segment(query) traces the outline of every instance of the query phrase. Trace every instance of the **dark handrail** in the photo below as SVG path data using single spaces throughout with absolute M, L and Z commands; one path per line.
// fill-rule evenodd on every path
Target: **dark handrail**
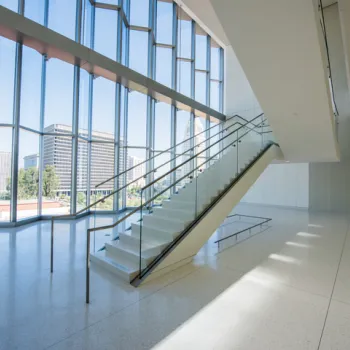
M 111 228 L 115 227 L 117 225 L 133 214 L 137 212 L 143 207 L 152 202 L 160 195 L 166 192 L 184 179 L 189 177 L 187 176 L 192 173 L 214 158 L 228 148 L 232 146 L 232 145 L 240 140 L 250 132 L 250 130 L 243 135 L 238 138 L 234 141 L 220 150 L 215 154 L 204 161 L 204 162 L 193 169 L 176 181 L 169 186 L 158 193 L 153 197 L 146 202 L 141 205 L 137 207 L 130 213 L 119 220 L 115 223 L 108 225 L 95 228 L 88 228 L 89 232 L 93 232 Z M 196 158 L 198 156 L 196 155 L 190 158 L 181 164 L 171 170 L 151 183 L 141 189 L 142 192 L 160 179 L 169 174 L 175 171 L 180 167 Z M 209 148 L 220 142 L 225 138 L 232 135 L 230 134 L 224 137 L 212 145 L 207 148 Z M 238 130 L 245 127 L 243 126 L 233 132 L 234 134 Z M 205 151 L 204 149 L 201 153 Z M 255 119 L 258 117 L 254 118 Z
M 319 0 L 319 5 L 321 13 L 322 19 L 322 21 L 320 18 L 322 32 L 323 32 L 326 50 L 328 65 L 330 84 L 331 82 L 331 87 L 332 99 L 334 104 L 336 115 L 339 116 L 339 114 L 335 98 L 334 90 L 332 73 L 330 59 L 327 34 L 326 27 L 326 25 L 324 17 L 323 5 L 322 0 Z
M 123 171 L 96 185 L 95 188 L 97 188 L 106 183 L 121 176 L 143 164 L 145 164 L 148 162 L 165 153 L 168 153 L 170 150 L 175 149 L 181 145 L 212 129 L 213 128 L 222 125 L 227 122 L 236 117 L 239 117 L 244 120 L 247 120 L 237 115 L 236 115 L 232 117 L 231 117 L 225 121 L 208 128 L 201 132 L 173 146 L 156 154 L 156 155 L 152 157 L 147 159 L 140 163 Z M 178 156 L 182 155 L 198 147 L 198 145 L 195 145 L 184 152 L 184 153 L 177 155 Z M 201 144 L 205 142 L 215 136 L 219 135 L 222 131 L 220 131 L 214 135 L 211 136 L 199 144 Z M 177 157 L 174 158 L 158 167 L 158 169 L 162 166 L 168 163 L 177 158 Z M 264 113 L 262 113 L 253 119 L 253 120 L 264 115 Z M 247 123 L 252 123 L 255 127 L 256 125 L 250 121 L 247 121 Z
M 141 191 L 145 190 L 146 189 L 154 184 L 174 171 L 175 171 L 187 163 L 194 159 L 198 157 L 198 155 L 203 153 L 212 147 L 221 142 L 228 137 L 239 131 L 240 129 L 245 128 L 249 128 L 245 126 L 247 125 L 245 124 L 243 125 L 237 129 L 226 135 L 214 143 L 195 155 L 188 159 L 159 177 L 148 184 L 141 189 Z M 261 116 L 258 116 L 251 120 L 254 120 L 256 119 Z M 249 130 L 247 133 L 242 136 L 244 136 L 249 132 Z M 217 153 L 221 153 L 221 151 Z M 223 148 L 226 149 L 227 147 Z
M 252 122 L 263 115 L 263 113 L 257 116 L 250 121 L 243 125 L 239 122 L 234 123 L 203 141 L 199 144 L 194 146 L 180 154 L 177 155 L 173 158 L 168 161 L 157 167 L 119 188 L 115 190 L 91 204 L 80 210 L 74 214 L 69 214 L 54 216 L 51 219 L 51 243 L 50 266 L 50 270 L 53 274 L 53 252 L 54 230 L 54 221 L 56 220 L 68 218 L 74 218 L 91 208 L 102 202 L 106 199 L 118 193 L 132 184 L 138 181 L 148 175 L 155 172 L 160 168 L 169 163 L 175 160 L 180 156 L 194 149 L 203 143 L 218 135 L 223 132 L 228 130 L 238 124 L 242 126 L 222 138 L 202 151 L 192 156 L 188 160 L 177 167 L 176 166 L 175 171 L 178 167 L 195 158 L 200 154 L 223 140 L 237 131 L 244 127 L 255 131 L 253 127 L 253 130 L 245 125 L 250 124 L 256 125 Z M 111 178 L 113 179 L 123 174 L 120 173 Z M 134 168 L 128 168 L 124 173 L 129 171 Z M 145 161 L 145 162 L 149 162 L 152 158 Z M 177 147 L 180 143 L 172 147 Z M 232 117 L 227 120 L 233 119 L 235 117 Z M 212 127 L 211 128 L 218 126 L 219 124 Z M 141 163 L 135 166 L 135 167 L 140 165 Z M 186 140 L 181 143 L 187 142 Z M 210 129 L 204 131 L 211 130 Z M 104 181 L 106 182 L 110 180 Z M 256 133 L 260 134 L 259 132 Z M 127 218 L 128 216 L 124 217 Z

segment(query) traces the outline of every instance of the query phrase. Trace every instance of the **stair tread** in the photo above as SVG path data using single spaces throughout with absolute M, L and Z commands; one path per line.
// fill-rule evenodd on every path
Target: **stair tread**
M 143 224 L 142 227 L 146 227 L 147 229 L 159 231 L 166 233 L 170 233 L 170 234 L 174 233 L 173 230 L 163 230 L 165 229 L 155 227 L 149 224 Z M 141 226 L 141 224 L 139 223 L 134 223 L 131 225 L 137 226 Z M 135 236 L 134 234 L 133 236 Z
M 132 274 L 138 272 L 139 268 L 138 264 L 132 262 L 122 257 L 111 254 L 107 251 L 105 250 L 101 250 L 103 251 L 99 251 L 92 254 L 94 257 L 104 261 L 112 266 L 125 273 Z
M 133 247 L 125 243 L 118 241 L 112 241 L 112 242 L 105 244 L 116 248 L 117 248 L 135 256 L 139 257 L 139 247 Z M 142 258 L 147 259 L 157 256 L 148 251 L 146 246 L 144 246 L 142 250 Z
M 146 247 L 153 248 L 157 247 L 157 246 L 166 244 L 171 242 L 171 240 L 157 240 L 157 239 L 146 236 L 147 237 L 143 237 L 143 241 L 146 241 L 142 244 L 145 244 Z M 126 236 L 131 237 L 134 239 L 139 240 L 139 236 L 135 234 L 132 234 L 131 230 L 124 232 L 119 234 L 119 236 L 123 236 L 122 235 Z

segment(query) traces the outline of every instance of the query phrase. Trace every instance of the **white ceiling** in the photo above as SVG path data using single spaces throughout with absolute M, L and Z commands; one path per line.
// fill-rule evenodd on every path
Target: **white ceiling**
M 175 0 L 179 6 L 183 6 L 191 16 L 193 18 L 216 40 L 223 46 L 228 46 L 229 42 L 227 38 L 223 28 L 209 0 Z
M 337 145 L 334 130 L 334 118 L 332 112 L 327 76 L 325 70 L 326 62 L 321 53 L 323 49 L 317 14 L 312 0 L 211 0 L 212 5 L 227 36 L 260 104 L 268 119 L 285 156 L 289 161 L 338 161 Z

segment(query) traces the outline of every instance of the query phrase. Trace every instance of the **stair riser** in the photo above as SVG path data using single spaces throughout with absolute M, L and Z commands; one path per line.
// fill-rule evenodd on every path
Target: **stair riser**
M 139 249 L 140 245 L 140 241 L 139 236 L 131 235 L 126 235 L 120 234 L 119 238 L 122 243 L 128 245 L 133 248 L 135 249 Z M 171 241 L 164 242 L 166 241 L 163 240 L 159 240 L 159 244 L 157 247 L 148 249 L 147 251 L 149 251 L 151 249 L 159 250 L 161 252 L 167 245 L 171 243 Z M 153 241 L 156 242 L 156 240 Z
M 106 270 L 115 275 L 119 278 L 129 283 L 136 276 L 136 272 L 135 274 L 129 274 L 124 271 L 123 271 L 99 258 L 94 256 L 95 255 L 90 255 L 90 260 L 92 264 L 95 264 L 100 267 Z
M 140 260 L 138 255 L 133 254 L 128 251 L 119 248 L 112 245 L 106 244 L 106 249 L 110 254 L 116 256 L 114 257 L 119 257 L 128 261 L 129 261 L 134 264 L 138 264 Z M 146 259 L 142 257 L 141 258 L 141 264 L 142 268 L 144 268 L 148 266 L 148 264 L 154 259 Z M 161 252 L 156 252 L 154 256 L 156 256 Z
M 159 231 L 148 227 L 144 225 L 142 227 L 142 239 L 146 239 L 148 238 L 151 240 L 158 240 L 171 241 L 178 236 L 179 233 L 175 232 L 169 232 Z M 139 237 L 140 235 L 140 226 L 136 224 L 132 224 L 132 227 L 131 232 L 133 236 Z
M 153 214 L 155 217 L 166 218 L 172 218 L 178 220 L 180 220 L 187 223 L 188 222 L 192 221 L 194 217 L 194 214 L 183 211 L 161 209 L 157 210 L 154 210 Z
M 143 221 L 144 225 L 147 225 L 158 228 L 161 230 L 167 230 L 176 232 L 180 232 L 184 229 L 185 225 L 185 223 L 181 222 L 176 222 L 169 220 L 159 218 L 152 216 L 144 216 Z

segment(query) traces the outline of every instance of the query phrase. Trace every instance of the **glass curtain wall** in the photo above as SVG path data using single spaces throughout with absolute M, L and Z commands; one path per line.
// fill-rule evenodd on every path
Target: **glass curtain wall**
M 119 188 L 119 192 L 95 208 L 103 213 L 140 205 L 140 188 L 150 181 L 191 156 L 195 145 L 204 141 L 202 148 L 209 144 L 209 132 L 155 158 L 160 153 L 214 124 L 215 120 L 204 119 L 157 101 L 152 98 L 59 60 L 39 53 L 21 44 L 0 37 L 0 100 L 2 108 L 0 115 L 0 223 L 71 213 L 75 213 L 99 198 Z M 2 5 L 93 50 L 214 109 L 222 111 L 223 99 L 223 49 L 184 11 L 171 0 L 62 0 L 58 1 L 40 0 L 30 1 L 0 1 Z M 162 184 L 152 190 L 148 195 L 159 192 L 175 179 L 166 178 Z M 117 174 L 122 174 L 100 186 L 99 184 Z M 159 170 L 155 173 L 149 171 L 155 167 Z M 186 152 L 175 160 L 174 156 Z

